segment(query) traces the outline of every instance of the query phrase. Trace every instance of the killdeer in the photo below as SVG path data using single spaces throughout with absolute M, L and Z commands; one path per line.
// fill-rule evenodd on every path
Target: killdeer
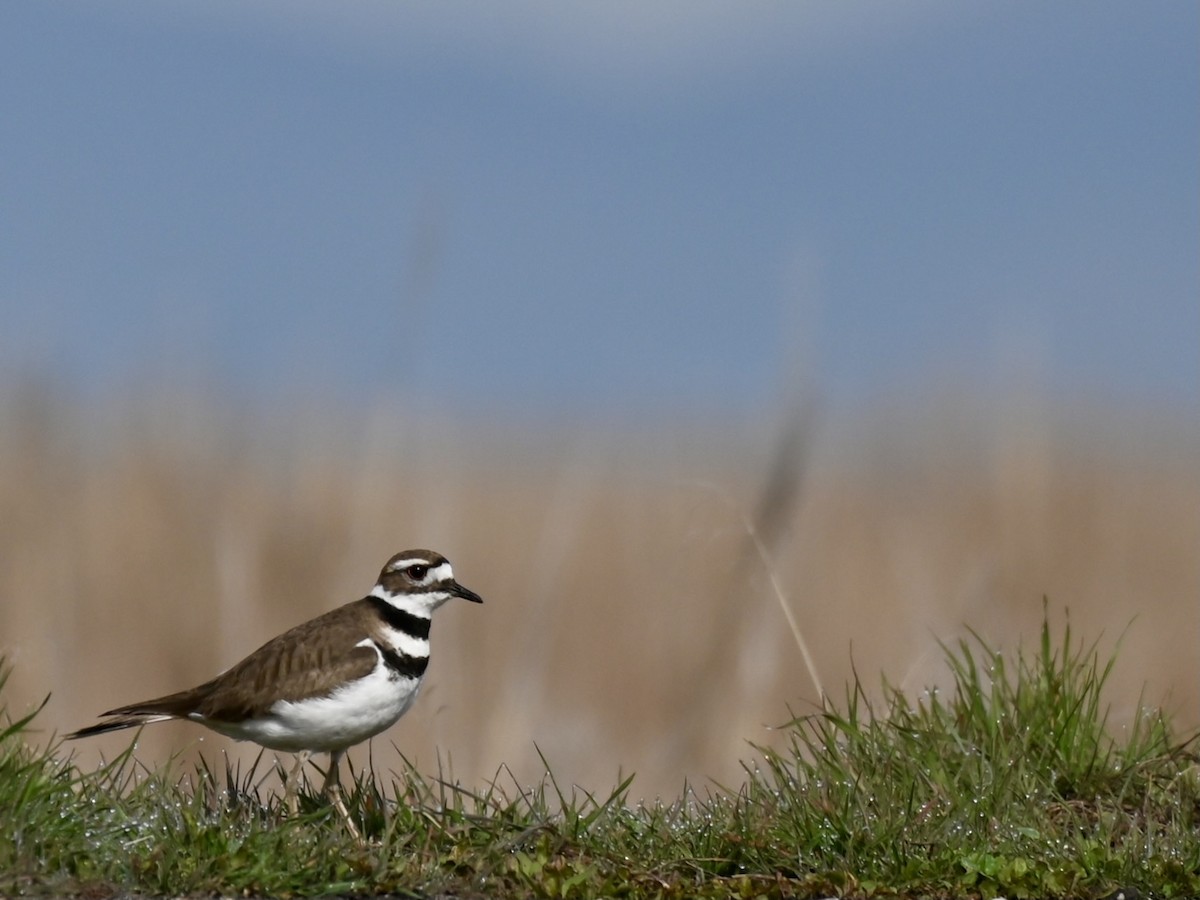
M 331 760 L 322 789 L 357 839 L 358 831 L 346 809 L 338 779 L 338 764 L 346 749 L 368 739 L 393 725 L 412 705 L 429 662 L 431 613 L 454 596 L 481 604 L 481 596 L 456 582 L 449 562 L 437 552 L 417 549 L 396 554 L 385 565 L 373 590 L 365 598 L 342 606 L 280 634 L 221 675 L 191 689 L 112 709 L 100 716 L 107 720 L 66 735 L 71 740 L 173 719 L 189 719 L 236 740 L 249 740 L 271 749 L 300 755 L 285 791 L 294 810 L 294 785 L 310 752 L 328 752 Z

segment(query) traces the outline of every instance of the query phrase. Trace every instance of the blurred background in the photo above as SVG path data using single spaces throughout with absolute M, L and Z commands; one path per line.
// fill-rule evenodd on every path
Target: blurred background
M 938 645 L 976 631 L 1005 649 L 1034 639 L 1043 614 L 1120 655 L 1111 690 L 1116 728 L 1142 699 L 1200 724 L 1200 61 L 1196 4 L 891 2 L 572 4 L 519 0 L 501 5 L 116 0 L 99 4 L 5 4 L 0 15 L 0 650 L 14 670 L 2 700 L 13 714 L 52 696 L 38 722 L 47 740 L 112 706 L 199 683 L 296 622 L 366 593 L 389 554 L 415 545 L 438 548 L 487 603 L 442 611 L 422 702 L 371 746 L 377 770 L 395 766 L 397 747 L 421 768 L 480 783 L 506 764 L 524 781 L 541 775 L 536 743 L 562 781 L 602 791 L 633 771 L 635 796 L 675 795 L 684 783 L 736 785 L 754 744 L 779 742 L 774 726 L 842 692 L 855 670 L 871 690 L 883 674 L 915 695 L 948 679 Z M 254 751 L 186 724 L 146 730 L 139 758 Z M 88 765 L 127 746 L 128 733 L 72 747 Z

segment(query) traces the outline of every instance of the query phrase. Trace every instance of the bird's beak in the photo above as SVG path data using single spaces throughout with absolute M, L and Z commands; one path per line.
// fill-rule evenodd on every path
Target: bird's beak
M 450 588 L 451 595 L 476 603 L 483 603 L 483 599 L 476 593 L 454 581 Z

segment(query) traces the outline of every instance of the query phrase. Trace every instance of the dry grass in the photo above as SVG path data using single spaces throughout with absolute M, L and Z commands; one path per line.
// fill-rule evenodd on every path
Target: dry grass
M 1044 593 L 1086 633 L 1124 639 L 1112 697 L 1117 717 L 1140 693 L 1177 711 L 1181 727 L 1198 720 L 1200 491 L 1193 431 L 1156 434 L 1128 418 L 1129 439 L 1005 411 L 957 426 L 953 413 L 907 410 L 905 422 L 874 419 L 852 431 L 809 429 L 791 445 L 682 429 L 647 437 L 559 429 L 523 437 L 391 411 L 358 420 L 318 414 L 251 422 L 187 397 L 89 416 L 27 390 L 0 399 L 0 651 L 16 667 L 6 695 L 13 711 L 54 693 L 38 723 L 64 731 L 87 723 L 102 709 L 206 679 L 287 626 L 366 592 L 387 555 L 408 546 L 433 546 L 450 556 L 462 581 L 486 596 L 484 607 L 454 606 L 440 614 L 425 695 L 403 722 L 372 744 L 377 769 L 396 766 L 392 741 L 425 772 L 436 768 L 439 748 L 460 780 L 477 783 L 506 762 L 522 779 L 540 776 L 537 743 L 563 783 L 611 786 L 618 770 L 637 772 L 633 796 L 677 795 L 683 780 L 737 782 L 748 741 L 771 746 L 770 725 L 811 707 L 817 695 L 768 573 L 748 548 L 743 516 L 752 516 L 826 688 L 837 694 L 854 664 L 869 685 L 881 669 L 910 690 L 948 678 L 936 640 L 958 637 L 966 623 L 1002 647 L 1037 634 Z M 146 730 L 138 753 L 148 764 L 179 750 L 253 752 L 183 723 Z M 116 753 L 128 741 L 118 734 L 77 748 L 81 762 Z

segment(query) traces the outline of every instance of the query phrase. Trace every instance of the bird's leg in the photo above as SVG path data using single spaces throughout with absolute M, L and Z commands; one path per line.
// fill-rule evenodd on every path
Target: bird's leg
M 328 798 L 331 804 L 344 820 L 348 830 L 356 842 L 362 843 L 362 835 L 350 815 L 341 790 L 338 771 L 339 763 L 344 751 L 330 751 L 330 762 L 323 788 L 323 792 Z
M 296 763 L 286 778 L 284 801 L 290 815 L 295 816 L 298 812 L 298 793 L 303 767 L 309 761 L 310 751 L 304 750 L 295 754 L 296 758 Z

